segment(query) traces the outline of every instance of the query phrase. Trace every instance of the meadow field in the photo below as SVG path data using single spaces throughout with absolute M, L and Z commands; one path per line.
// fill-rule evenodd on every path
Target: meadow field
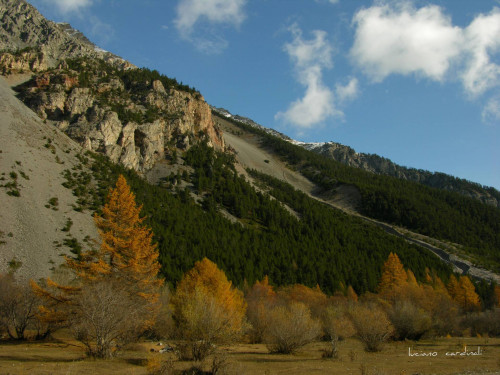
M 339 359 L 323 359 L 322 354 L 329 344 L 325 342 L 316 342 L 309 344 L 293 355 L 270 354 L 265 345 L 240 343 L 218 349 L 218 356 L 223 363 L 218 374 L 257 375 L 285 374 L 290 375 L 308 374 L 371 375 L 490 374 L 500 374 L 500 338 L 476 337 L 472 338 L 452 337 L 416 341 L 388 342 L 380 353 L 368 353 L 364 351 L 361 343 L 353 338 L 340 342 Z M 161 347 L 158 342 L 146 341 L 130 345 L 112 360 L 96 360 L 87 358 L 83 346 L 72 338 L 67 332 L 62 331 L 54 335 L 54 339 L 46 342 L 0 342 L 0 374 L 98 374 L 150 374 L 151 364 L 162 362 L 167 362 L 165 374 L 210 374 L 213 357 L 209 357 L 202 363 L 178 360 L 174 353 L 161 354 L 157 352 Z M 433 354 L 433 356 L 409 356 L 409 348 L 412 354 Z M 193 367 L 202 368 L 205 372 L 194 372 Z M 175 346 L 176 342 L 166 342 L 165 344 Z M 479 355 L 459 355 L 466 352 Z

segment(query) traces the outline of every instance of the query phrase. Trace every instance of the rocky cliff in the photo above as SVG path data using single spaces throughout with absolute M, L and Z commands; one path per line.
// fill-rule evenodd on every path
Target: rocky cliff
M 210 108 L 198 92 L 156 72 L 137 68 L 128 62 L 95 46 L 87 38 L 67 24 L 59 24 L 46 20 L 34 7 L 22 0 L 0 0 L 0 73 L 4 75 L 23 73 L 33 74 L 32 80 L 16 88 L 20 98 L 43 119 L 51 122 L 87 149 L 106 154 L 113 161 L 143 173 L 151 169 L 157 161 L 177 154 L 177 149 L 185 150 L 201 139 L 206 139 L 213 147 L 224 149 L 222 134 L 213 123 Z
M 166 77 L 145 69 L 119 70 L 101 60 L 89 58 L 81 58 L 61 63 L 58 68 L 35 74 L 32 79 L 17 88 L 19 98 L 43 119 L 51 122 L 86 149 L 106 154 L 113 161 L 142 173 L 151 169 L 157 161 L 171 157 L 179 150 L 185 150 L 201 139 L 206 139 L 210 145 L 222 150 L 224 145 L 221 133 L 213 124 L 210 108 L 201 95 L 192 89 L 183 88 Z
M 44 67 L 53 67 L 58 65 L 61 60 L 84 56 L 102 59 L 111 64 L 124 69 L 135 67 L 120 57 L 99 48 L 92 43 L 79 32 L 66 23 L 57 24 L 44 18 L 33 6 L 23 0 L 0 0 L 0 50 L 7 51 L 18 51 L 26 49 L 33 49 L 43 57 Z

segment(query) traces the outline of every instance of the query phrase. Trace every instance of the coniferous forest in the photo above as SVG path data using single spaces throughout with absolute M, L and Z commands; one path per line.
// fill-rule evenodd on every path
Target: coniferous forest
M 330 191 L 343 184 L 353 185 L 357 187 L 362 197 L 360 211 L 366 216 L 406 228 L 431 237 L 461 245 L 465 251 L 484 265 L 495 270 L 500 270 L 500 209 L 485 204 L 457 193 L 434 188 L 389 176 L 378 175 L 353 167 L 347 166 L 336 161 L 307 150 L 252 126 L 230 119 L 226 119 L 242 129 L 258 135 L 263 145 L 273 150 L 286 162 L 325 190 Z
M 242 176 L 238 176 L 234 168 L 232 156 L 218 152 L 202 143 L 191 148 L 183 159 L 195 170 L 189 178 L 199 196 L 204 196 L 201 204 L 196 203 L 188 188 L 172 193 L 162 187 L 150 185 L 133 172 L 111 163 L 104 156 L 91 154 L 81 157 L 82 164 L 90 166 L 97 181 L 96 190 L 88 187 L 85 173 L 68 173 L 66 185 L 80 197 L 81 209 L 87 208 L 97 210 L 101 207 L 109 189 L 120 173 L 125 175 L 152 229 L 159 247 L 161 271 L 167 281 L 175 285 L 186 271 L 193 267 L 195 262 L 206 257 L 217 263 L 237 286 L 250 285 L 267 275 L 274 285 L 303 284 L 309 286 L 319 285 L 325 293 L 332 294 L 351 284 L 357 294 L 375 290 L 379 281 L 381 267 L 390 252 L 397 253 L 406 267 L 412 269 L 419 280 L 424 277 L 426 267 L 434 270 L 444 280 L 448 279 L 451 269 L 430 253 L 382 231 L 375 226 L 325 206 L 285 183 L 253 171 L 250 173 L 264 185 L 268 193 L 257 192 Z M 221 207 L 239 220 L 235 224 L 218 212 Z

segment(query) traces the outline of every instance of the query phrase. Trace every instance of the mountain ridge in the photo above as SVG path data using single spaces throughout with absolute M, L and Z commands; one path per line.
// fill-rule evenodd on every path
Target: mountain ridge
M 290 170 L 288 186 L 270 177 L 246 170 L 235 163 L 238 154 L 224 145 L 222 134 L 214 123 L 211 110 L 199 92 L 149 69 L 124 68 L 97 56 L 95 45 L 75 49 L 82 41 L 71 42 L 67 51 L 58 44 L 75 31 L 67 32 L 51 25 L 58 36 L 63 31 L 65 36 L 52 41 L 56 65 L 49 70 L 43 46 L 32 50 L 4 52 L 0 58 L 3 75 L 29 72 L 33 77 L 16 88 L 19 97 L 57 132 L 62 131 L 77 141 L 79 145 L 91 151 L 74 167 L 86 167 L 89 172 L 65 171 L 66 185 L 78 199 L 74 210 L 98 210 L 118 173 L 126 175 L 144 208 L 157 239 L 165 277 L 175 281 L 197 260 L 206 255 L 219 264 L 241 285 L 246 277 L 252 282 L 268 274 L 279 284 L 298 282 L 314 285 L 319 283 L 331 294 L 346 280 L 356 286 L 358 291 L 374 290 L 382 262 L 391 250 L 399 252 L 408 267 L 415 269 L 417 277 L 423 277 L 425 267 L 431 264 L 445 276 L 451 271 L 429 252 L 385 232 L 353 215 L 323 206 L 306 194 L 299 192 L 291 179 L 297 177 L 325 195 L 334 194 L 347 185 L 358 191 L 359 200 L 366 200 L 363 208 L 370 210 L 373 217 L 386 216 L 390 222 L 394 213 L 421 229 L 450 241 L 463 238 L 472 248 L 473 256 L 481 251 L 494 261 L 499 259 L 491 249 L 498 244 L 497 211 L 487 210 L 485 205 L 450 194 L 438 194 L 410 183 L 402 184 L 389 177 L 379 178 L 357 168 L 341 167 L 339 163 L 302 148 L 303 154 L 295 154 L 299 147 L 283 140 L 284 134 L 258 128 L 286 144 L 259 143 L 270 152 L 262 155 L 259 164 L 271 168 L 275 162 Z M 162 167 L 153 184 L 147 184 L 144 179 L 151 167 Z M 256 177 L 250 183 L 245 177 L 252 174 Z M 239 120 L 255 123 L 250 119 L 239 116 Z M 253 138 L 258 144 L 264 137 L 257 136 Z M 33 30 L 33 38 L 37 39 L 39 30 Z M 465 201 L 463 212 L 457 209 Z M 230 220 L 220 212 L 227 212 Z M 94 187 L 87 185 L 94 180 Z
M 359 153 L 349 146 L 344 145 L 336 142 L 303 142 L 295 140 L 280 132 L 257 123 L 249 118 L 238 115 L 233 115 L 229 110 L 212 106 L 212 110 L 222 116 L 235 120 L 264 131 L 269 134 L 276 136 L 284 140 L 347 165 L 358 168 L 377 174 L 381 174 L 419 183 L 428 186 L 440 189 L 457 192 L 463 195 L 480 201 L 484 203 L 495 207 L 500 208 L 500 192 L 492 187 L 484 186 L 478 183 L 459 178 L 442 172 L 431 172 L 426 170 L 406 167 L 398 165 L 387 158 L 375 154 Z

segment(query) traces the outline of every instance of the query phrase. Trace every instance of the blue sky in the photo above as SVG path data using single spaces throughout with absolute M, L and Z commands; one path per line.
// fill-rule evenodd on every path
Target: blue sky
M 274 128 L 300 141 L 333 141 L 348 145 L 360 152 L 379 154 L 405 166 L 443 172 L 500 189 L 500 0 L 384 0 L 43 0 L 30 0 L 49 20 L 69 22 L 102 48 L 121 56 L 138 66 L 152 68 L 198 89 L 210 104 L 228 109 L 231 113 L 249 117 L 265 126 Z

